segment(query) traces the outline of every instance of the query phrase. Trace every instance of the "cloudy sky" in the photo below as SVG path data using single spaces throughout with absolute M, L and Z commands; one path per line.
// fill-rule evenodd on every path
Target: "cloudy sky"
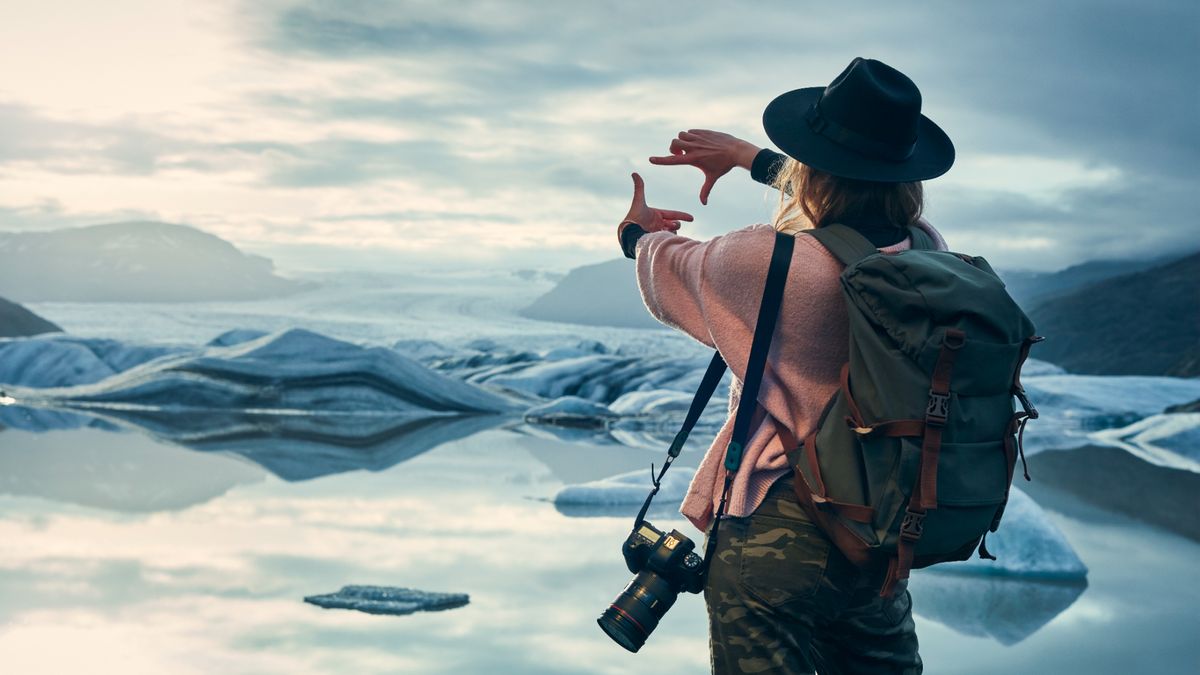
M 959 159 L 949 174 L 928 183 L 928 215 L 955 249 L 982 255 L 1001 268 L 1055 269 L 1093 258 L 1141 257 L 1200 247 L 1194 192 L 1200 183 L 1200 5 L 1193 0 L 1144 3 L 1103 1 L 859 3 L 757 2 L 379 2 L 356 0 L 7 2 L 0 10 L 0 230 L 45 229 L 138 218 L 191 224 L 294 267 L 537 266 L 559 269 L 618 256 L 613 229 L 628 206 L 631 170 L 643 172 L 651 205 L 692 211 L 698 218 L 682 232 L 700 239 L 770 218 L 771 195 L 743 174 L 724 178 L 706 208 L 699 205 L 700 172 L 686 167 L 650 167 L 645 157 L 662 153 L 678 130 L 696 127 L 728 131 L 762 145 L 761 109 L 788 88 L 827 84 L 855 55 L 881 59 L 910 75 L 922 89 L 926 111 L 955 140 Z

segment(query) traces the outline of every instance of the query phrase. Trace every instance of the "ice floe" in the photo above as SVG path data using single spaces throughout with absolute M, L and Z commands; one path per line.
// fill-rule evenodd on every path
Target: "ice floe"
M 227 346 L 214 346 L 195 352 L 164 355 L 89 384 L 13 391 L 12 395 L 19 400 L 51 401 L 81 407 L 114 405 L 174 409 L 330 412 L 361 411 L 394 412 L 473 413 L 514 412 L 523 406 L 519 402 L 435 371 L 392 350 L 381 347 L 365 347 L 300 329 L 294 329 Z M 88 349 L 90 362 L 101 358 Z
M 1200 473 L 1200 413 L 1169 413 L 1152 415 L 1127 426 L 1092 432 L 1089 437 L 1098 443 L 1121 448 L 1151 463 L 1166 467 Z
M 937 565 L 937 571 L 979 574 L 991 574 L 1046 579 L 1080 579 L 1086 577 L 1087 568 L 1062 532 L 1049 518 L 1045 510 L 1018 488 L 1014 486 L 1010 491 L 1009 499 L 998 531 L 987 534 L 986 547 L 998 559 L 994 560 L 980 559 L 976 553 L 967 561 L 945 563 Z
M 650 468 L 642 469 L 580 484 L 564 486 L 554 497 L 553 501 L 557 509 L 566 516 L 616 515 L 633 515 L 644 501 L 652 488 Z M 695 472 L 693 468 L 672 466 L 662 480 L 659 493 L 654 497 L 653 508 L 656 513 L 677 510 L 686 493 Z
M 461 607 L 470 603 L 468 594 L 431 592 L 399 587 L 350 585 L 345 586 L 336 593 L 310 596 L 304 598 L 305 602 L 329 609 L 350 609 L 370 614 L 405 615 L 420 611 L 439 611 Z
M 564 396 L 548 403 L 531 408 L 524 413 L 525 421 L 538 424 L 546 424 L 582 428 L 606 428 L 609 422 L 617 418 L 617 414 L 604 405 L 574 396 Z

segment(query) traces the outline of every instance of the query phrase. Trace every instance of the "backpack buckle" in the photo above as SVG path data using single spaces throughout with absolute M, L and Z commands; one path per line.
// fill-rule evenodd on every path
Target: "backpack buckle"
M 944 426 L 948 418 L 949 394 L 945 394 L 936 392 L 931 389 L 929 395 L 925 417 L 926 424 L 939 427 Z
M 909 541 L 915 541 L 919 539 L 923 533 L 923 520 L 926 514 L 923 512 L 915 512 L 911 508 L 907 508 L 901 524 L 900 535 L 901 538 Z

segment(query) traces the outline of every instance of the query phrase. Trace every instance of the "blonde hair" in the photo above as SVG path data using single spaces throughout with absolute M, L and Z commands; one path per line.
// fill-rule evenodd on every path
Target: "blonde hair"
M 780 200 L 773 219 L 773 226 L 779 231 L 793 233 L 850 219 L 879 216 L 900 228 L 915 224 L 923 212 L 923 188 L 921 182 L 887 183 L 843 178 L 808 166 L 788 156 L 775 178 L 774 185 L 779 190 Z

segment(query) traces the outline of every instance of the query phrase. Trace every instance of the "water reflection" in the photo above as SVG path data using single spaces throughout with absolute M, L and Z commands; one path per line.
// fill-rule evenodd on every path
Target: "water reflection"
M 106 431 L 133 427 L 130 419 L 71 417 L 71 428 L 39 433 L 10 429 L 0 432 L 0 555 L 0 668 L 7 672 L 547 672 L 703 673 L 707 666 L 705 611 L 699 596 L 683 595 L 642 652 L 631 656 L 611 644 L 595 626 L 595 617 L 630 578 L 618 551 L 633 514 L 568 518 L 547 501 L 563 486 L 648 467 L 663 451 L 604 444 L 570 443 L 494 428 L 472 433 L 468 427 L 498 420 L 449 420 L 415 426 L 302 420 L 193 418 L 173 431 L 165 421 L 149 435 Z M 1188 660 L 1198 592 L 1187 582 L 1198 545 L 1145 527 L 1065 518 L 1051 513 L 1091 568 L 1087 593 L 1085 586 L 917 571 L 912 586 L 926 673 L 1077 672 L 1167 672 Z M 298 599 L 347 584 L 382 584 L 471 594 L 471 605 L 442 615 L 412 615 L 392 622 L 354 613 L 323 613 Z M 681 518 L 655 516 L 655 523 L 695 534 Z M 700 441 L 681 455 L 679 464 L 696 466 Z M 320 468 L 310 475 L 294 465 L 307 462 Z M 1145 647 L 1136 657 L 1129 644 Z
M 337 414 L 284 414 L 264 412 L 104 408 L 86 414 L 76 410 L 8 406 L 0 409 L 9 425 L 38 433 L 83 427 L 143 432 L 161 441 L 205 452 L 226 452 L 241 456 L 286 481 L 298 481 L 355 470 L 382 471 L 436 447 L 512 421 L 510 416 L 491 414 Z M 127 480 L 140 483 L 143 476 L 130 475 Z
M 914 613 L 942 624 L 963 635 L 991 638 L 1005 645 L 1012 645 L 1024 640 L 1071 606 L 1087 587 L 1087 580 L 1073 581 L 1030 580 L 992 576 L 973 576 L 930 571 L 915 571 L 909 584 L 914 598 Z

